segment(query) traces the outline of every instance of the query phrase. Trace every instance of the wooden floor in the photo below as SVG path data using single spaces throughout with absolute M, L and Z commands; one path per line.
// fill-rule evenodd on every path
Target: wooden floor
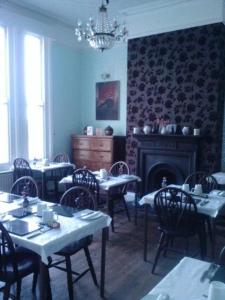
M 116 233 L 110 233 L 110 239 L 107 243 L 106 272 L 105 298 L 111 300 L 136 300 L 141 298 L 153 288 L 177 263 L 183 256 L 169 252 L 166 258 L 162 257 L 159 262 L 158 266 L 156 270 L 157 274 L 152 276 L 151 272 L 152 262 L 154 257 L 159 235 L 155 223 L 151 222 L 149 226 L 150 240 L 148 255 L 148 262 L 143 262 L 143 215 L 138 217 L 138 226 L 134 226 L 133 220 L 129 223 L 125 215 L 121 214 L 116 216 L 115 225 Z M 74 299 L 81 300 L 94 300 L 101 299 L 99 295 L 99 289 L 95 286 L 89 273 L 88 272 L 74 287 L 75 296 Z M 51 283 L 53 296 L 53 300 L 64 300 L 68 299 L 66 280 L 66 273 L 60 271 L 55 269 L 51 269 Z M 90 249 L 98 279 L 100 278 L 100 260 L 101 234 L 94 236 L 94 241 Z M 27 277 L 23 282 L 22 295 L 21 299 L 32 299 L 31 290 L 31 277 Z M 86 266 L 85 255 L 81 252 L 73 257 L 73 263 L 74 269 L 79 270 Z M 217 256 L 219 250 L 225 242 L 225 237 L 217 240 Z M 195 252 L 198 240 L 190 241 L 191 247 L 191 252 Z

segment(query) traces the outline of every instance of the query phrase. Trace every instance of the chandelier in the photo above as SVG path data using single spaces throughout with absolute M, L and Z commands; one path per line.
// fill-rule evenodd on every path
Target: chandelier
M 109 49 L 113 47 L 116 41 L 127 41 L 128 32 L 125 26 L 126 25 L 120 26 L 115 19 L 112 23 L 111 23 L 108 17 L 107 8 L 108 3 L 109 5 L 109 0 L 102 0 L 102 4 L 99 8 L 97 21 L 95 22 L 91 17 L 88 22 L 85 29 L 80 21 L 77 23 L 77 27 L 75 29 L 75 34 L 78 38 L 78 41 L 87 40 L 92 48 L 96 49 L 100 49 L 102 51 Z

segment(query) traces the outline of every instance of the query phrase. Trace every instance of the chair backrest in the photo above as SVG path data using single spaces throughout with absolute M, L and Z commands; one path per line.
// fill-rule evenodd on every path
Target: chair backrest
M 68 154 L 64 153 L 60 153 L 58 154 L 54 157 L 53 162 L 64 163 L 68 163 L 70 162 Z
M 113 176 L 117 176 L 125 174 L 129 174 L 130 173 L 128 165 L 127 166 L 126 162 L 122 161 L 119 161 L 115 163 L 110 167 L 109 172 L 109 174 Z
M 0 278 L 6 281 L 7 279 L 7 270 L 11 269 L 10 268 L 10 264 L 14 272 L 15 276 L 18 276 L 18 271 L 17 262 L 16 258 L 14 245 L 12 240 L 8 232 L 5 228 L 1 222 L 0 223 L 1 245 L 0 250 Z
M 23 193 L 26 193 L 27 196 L 34 197 L 38 197 L 38 187 L 36 182 L 32 177 L 28 176 L 23 176 L 15 181 L 12 186 L 11 191 L 12 194 L 21 195 L 23 195 Z
M 123 161 L 118 161 L 111 166 L 109 171 L 109 175 L 114 176 L 116 177 L 124 174 L 128 174 L 130 173 L 128 165 Z M 124 184 L 126 185 L 120 186 L 111 190 L 112 194 L 120 193 L 125 194 L 126 194 L 127 188 L 127 184 Z
M 200 184 L 202 180 L 202 179 L 208 174 L 202 171 L 196 171 L 198 172 L 194 172 L 187 176 L 187 178 L 186 178 L 184 183 L 187 184 L 189 184 L 191 188 L 193 188 L 195 184 Z
M 31 176 L 32 178 L 33 174 L 32 169 L 31 169 L 28 161 L 23 158 L 16 158 L 13 163 L 14 167 L 13 176 L 13 181 L 15 181 L 19 178 L 25 176 Z
M 219 257 L 219 264 L 224 267 L 225 267 L 225 246 L 224 246 L 221 251 Z
M 185 183 L 189 184 L 191 189 L 192 188 L 196 185 L 194 184 L 200 184 L 202 185 L 202 189 L 204 193 L 208 193 L 213 190 L 218 188 L 218 184 L 217 180 L 213 176 L 201 171 L 199 171 L 191 174 L 185 179 Z
M 63 194 L 60 201 L 60 204 L 69 206 L 81 209 L 90 209 L 95 210 L 97 209 L 97 205 L 96 200 L 91 192 L 86 188 L 82 186 L 74 186 L 76 187 L 72 187 Z
M 173 188 L 167 187 L 158 191 L 154 199 L 154 205 L 155 211 L 159 219 L 160 227 L 172 233 L 176 234 L 187 235 L 191 232 L 195 231 L 197 223 L 197 208 L 195 203 L 190 194 L 187 193 L 177 188 Z
M 94 196 L 97 203 L 99 203 L 99 185 L 97 180 L 94 174 L 93 174 L 89 171 L 88 170 L 83 168 L 84 169 L 78 169 L 74 171 L 73 176 L 73 185 L 76 186 L 82 186 L 88 189 Z
M 202 184 L 202 188 L 204 193 L 208 193 L 215 189 L 218 189 L 218 183 L 216 179 L 211 175 L 206 175 L 202 180 L 200 183 Z

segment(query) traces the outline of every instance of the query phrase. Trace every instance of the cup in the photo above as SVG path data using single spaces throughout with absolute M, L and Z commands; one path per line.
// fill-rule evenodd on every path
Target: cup
M 104 169 L 100 169 L 99 175 L 101 179 L 106 179 L 108 175 L 107 171 Z
M 208 295 L 208 300 L 221 300 L 225 299 L 225 284 L 222 282 L 217 281 L 213 281 L 210 283 Z
M 43 165 L 46 166 L 48 165 L 48 159 L 44 158 L 46 159 L 43 159 Z
M 134 127 L 133 130 L 133 134 L 140 134 L 141 130 L 139 127 Z
M 37 206 L 37 215 L 38 217 L 42 217 L 42 212 L 45 210 L 47 210 L 47 204 L 45 203 L 38 203 Z
M 190 188 L 189 184 L 183 184 L 182 186 L 182 190 L 188 193 L 190 192 Z
M 197 195 L 202 195 L 203 191 L 202 193 L 202 185 L 200 184 L 196 184 L 194 188 L 192 190 L 193 193 Z
M 195 136 L 199 136 L 200 134 L 200 129 L 199 128 L 195 128 L 193 131 L 193 135 Z
M 47 210 L 43 210 L 42 213 L 42 223 L 46 224 L 50 226 L 55 222 L 58 220 L 58 215 L 54 212 L 52 210 L 46 209 Z

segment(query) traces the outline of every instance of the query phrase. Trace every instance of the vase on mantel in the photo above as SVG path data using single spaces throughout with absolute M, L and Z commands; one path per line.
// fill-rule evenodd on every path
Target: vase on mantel
M 166 126 L 162 126 L 160 133 L 163 135 L 167 133 L 166 128 Z

